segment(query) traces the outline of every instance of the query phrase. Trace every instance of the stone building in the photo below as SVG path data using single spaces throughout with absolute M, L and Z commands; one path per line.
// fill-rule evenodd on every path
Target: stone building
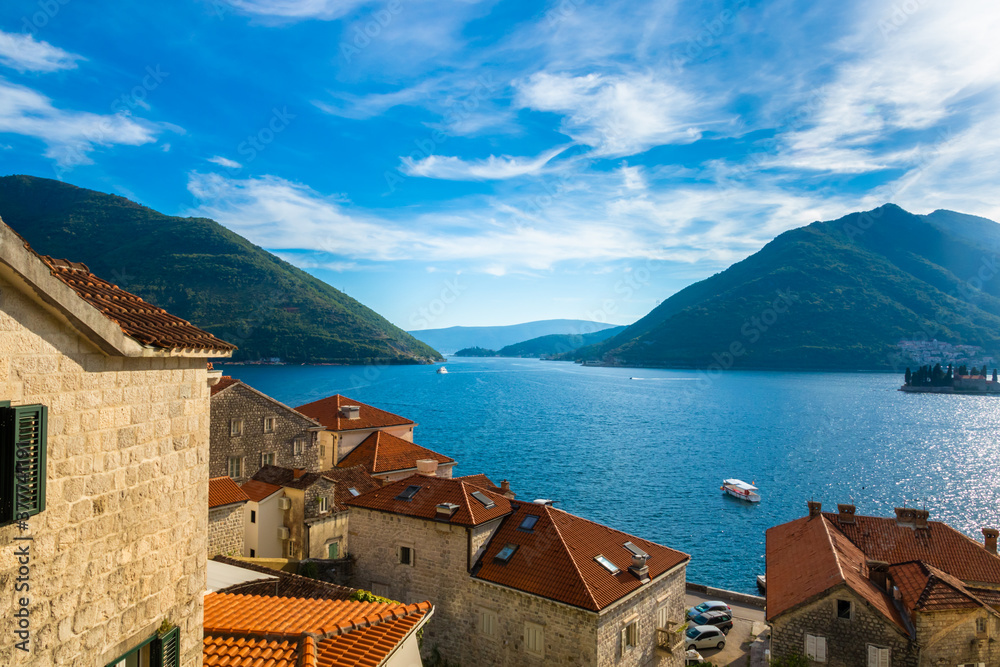
M 436 463 L 437 477 L 450 478 L 456 462 L 451 458 L 383 431 L 376 431 L 368 436 L 352 450 L 337 462 L 338 467 L 348 468 L 361 465 L 368 474 L 384 482 L 396 481 L 411 476 L 418 471 L 417 461 L 432 460 Z
M 229 477 L 211 478 L 209 484 L 208 556 L 225 555 L 239 556 L 244 554 L 245 517 L 245 506 L 249 499 L 245 492 Z
M 285 558 L 289 533 L 285 527 L 285 506 L 290 504 L 290 500 L 286 500 L 282 487 L 251 479 L 242 485 L 242 489 L 249 499 L 244 508 L 245 514 L 244 556 L 255 558 Z
M 319 433 L 325 429 L 319 423 L 240 381 L 226 375 L 212 388 L 210 472 L 211 477 L 229 476 L 239 484 L 251 478 L 263 465 L 274 465 L 318 472 L 321 468 Z
M 996 552 L 997 530 L 984 528 L 985 542 L 980 545 L 942 522 L 928 521 L 928 511 L 897 507 L 895 519 L 857 515 L 853 505 L 838 505 L 838 513 L 823 513 L 820 503 L 810 502 L 807 516 L 767 530 L 767 617 L 772 625 L 772 654 L 776 657 L 804 655 L 814 664 L 848 667 L 867 665 L 874 667 L 1000 664 L 1000 560 Z
M 0 587 L 0 665 L 12 665 L 103 667 L 122 660 L 145 667 L 154 659 L 183 667 L 201 665 L 203 596 L 206 574 L 209 430 L 209 385 L 218 379 L 208 373 L 206 358 L 229 356 L 234 347 L 90 273 L 85 265 L 39 256 L 7 226 L 0 223 L 0 427 L 6 431 L 0 442 Z
M 684 610 L 686 555 L 538 503 L 517 503 L 501 494 L 461 479 L 446 479 L 427 474 L 403 479 L 349 501 L 351 550 L 357 556 L 354 585 L 397 600 L 430 599 L 438 613 L 424 633 L 424 651 L 436 649 L 448 660 L 470 665 L 540 666 L 554 664 L 581 665 L 683 665 L 683 656 L 677 647 Z

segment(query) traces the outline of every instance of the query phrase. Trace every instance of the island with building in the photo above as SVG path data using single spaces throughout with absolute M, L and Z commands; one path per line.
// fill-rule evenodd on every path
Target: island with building
M 1000 395 L 1000 383 L 998 383 L 997 369 L 993 368 L 991 377 L 985 364 L 981 369 L 969 368 L 964 364 L 954 369 L 951 364 L 944 368 L 938 363 L 933 366 L 927 365 L 920 367 L 914 372 L 907 368 L 904 375 L 904 384 L 900 387 L 900 391 L 915 393 L 941 393 L 971 395 Z

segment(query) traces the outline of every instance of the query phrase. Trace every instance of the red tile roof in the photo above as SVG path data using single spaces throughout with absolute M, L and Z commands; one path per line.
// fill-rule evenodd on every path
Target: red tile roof
M 346 502 L 356 497 L 349 489 L 354 488 L 360 495 L 376 489 L 382 488 L 382 483 L 372 477 L 368 471 L 362 466 L 336 468 L 323 472 L 322 476 L 335 483 L 334 492 L 333 511 L 340 512 L 347 510 Z
M 212 560 L 270 576 L 266 578 L 232 585 L 216 592 L 249 595 L 300 598 L 348 599 L 358 590 L 302 576 L 282 570 L 277 570 L 248 561 L 217 555 Z
M 632 554 L 623 544 L 631 542 L 650 555 L 647 563 L 650 578 L 655 578 L 690 559 L 686 554 L 573 515 L 549 506 L 520 502 L 515 513 L 508 517 L 491 540 L 473 571 L 473 577 L 592 611 L 598 611 L 645 585 L 627 569 L 632 563 Z M 506 563 L 495 560 L 497 555 L 508 544 L 517 545 L 517 549 Z M 593 559 L 600 554 L 620 569 L 615 575 Z M 527 516 L 534 516 L 538 518 L 531 531 L 520 530 L 522 523 Z
M 204 630 L 204 664 L 231 667 L 345 667 L 380 665 L 433 612 L 429 602 L 410 605 L 358 602 L 342 600 L 280 598 L 212 593 L 205 597 Z
M 866 555 L 833 526 L 829 519 L 822 515 L 813 518 L 804 517 L 766 530 L 766 566 L 767 570 L 766 611 L 769 620 L 838 586 L 845 585 L 853 590 L 889 619 L 902 631 L 907 632 L 905 623 L 888 594 L 870 580 Z
M 426 519 L 437 519 L 437 504 L 452 503 L 459 506 L 450 519 L 449 523 L 467 526 L 479 525 L 509 514 L 512 510 L 510 501 L 503 496 L 455 479 L 414 475 L 347 501 L 346 505 Z M 419 486 L 420 490 L 408 501 L 396 498 L 411 485 Z M 487 508 L 471 495 L 475 492 L 480 492 L 493 502 L 494 507 Z
M 234 351 L 236 347 L 191 324 L 92 274 L 85 264 L 44 256 L 39 256 L 50 269 L 52 274 L 72 289 L 83 299 L 120 327 L 123 333 L 144 345 L 166 349 L 188 349 L 227 352 Z
M 246 492 L 242 489 L 228 476 L 213 478 L 209 479 L 209 508 L 213 508 L 236 503 L 246 502 L 250 499 Z
M 280 486 L 275 485 L 253 479 L 246 481 L 241 487 L 251 501 L 258 502 L 268 497 L 277 491 L 281 490 Z
M 415 424 L 410 420 L 405 418 L 337 394 L 294 408 L 299 412 L 318 421 L 329 430 L 338 431 L 377 428 L 392 426 Z M 341 416 L 340 409 L 345 406 L 360 406 L 359 419 L 348 419 Z
M 454 459 L 383 431 L 375 431 L 368 436 L 338 463 L 338 467 L 362 466 L 372 474 L 381 474 L 416 469 L 416 460 L 427 459 L 434 459 L 440 464 L 455 463 Z
M 240 381 L 230 376 L 222 376 L 216 384 L 211 386 L 210 389 L 211 396 L 215 396 L 216 394 L 233 385 L 240 383 Z
M 484 474 L 480 473 L 481 474 L 476 474 L 457 477 L 454 478 L 462 481 L 496 493 L 503 493 L 503 489 L 495 484 Z

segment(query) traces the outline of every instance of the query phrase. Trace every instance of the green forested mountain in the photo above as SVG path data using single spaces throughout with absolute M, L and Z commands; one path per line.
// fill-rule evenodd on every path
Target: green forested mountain
M 539 337 L 504 347 L 497 352 L 497 356 L 506 357 L 532 357 L 551 356 L 566 353 L 584 346 L 595 344 L 607 339 L 625 330 L 624 325 L 599 331 L 582 334 L 554 334 Z
M 121 197 L 80 188 L 57 181 L 27 176 L 0 177 L 0 217 L 42 254 L 84 262 L 94 273 L 240 347 L 233 358 L 247 360 L 275 357 L 294 362 L 361 363 L 372 360 L 394 363 L 410 363 L 440 359 L 440 355 L 359 302 L 209 219 L 170 217 Z
M 608 363 L 651 366 L 834 369 L 896 369 L 900 361 L 895 344 L 901 340 L 936 339 L 950 343 L 978 345 L 995 355 L 1000 351 L 1000 225 L 985 219 L 947 211 L 915 216 L 892 204 L 871 211 L 852 214 L 835 221 L 819 222 L 781 234 L 755 254 L 720 273 L 677 292 L 642 319 L 611 339 L 570 353 L 567 358 L 602 360 Z

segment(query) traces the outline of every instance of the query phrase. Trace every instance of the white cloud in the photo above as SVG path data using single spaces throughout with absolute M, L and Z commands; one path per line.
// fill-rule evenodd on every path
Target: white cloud
M 223 0 L 229 5 L 246 13 L 288 19 L 315 19 L 330 20 L 338 18 L 371 1 L 369 0 Z
M 62 110 L 54 107 L 50 99 L 31 89 L 8 82 L 0 78 L 0 133 L 7 132 L 38 138 L 47 145 L 45 155 L 64 167 L 92 163 L 88 154 L 100 146 L 127 145 L 139 145 L 154 142 L 160 126 L 122 114 L 109 114 L 103 115 L 86 112 Z
M 14 69 L 21 72 L 29 71 L 48 72 L 64 69 L 72 69 L 77 66 L 76 61 L 81 60 L 81 56 L 67 52 L 44 41 L 36 41 L 33 35 L 10 33 L 0 31 L 0 64 Z
M 688 91 L 647 74 L 574 76 L 539 72 L 524 80 L 516 82 L 518 106 L 565 115 L 560 129 L 577 142 L 593 147 L 595 156 L 625 156 L 640 153 L 659 145 L 692 143 L 700 138 L 704 124 L 715 122 L 706 116 L 706 104 Z
M 449 180 L 500 180 L 529 175 L 538 175 L 551 160 L 571 146 L 565 145 L 545 152 L 535 158 L 529 158 L 491 155 L 483 160 L 464 160 L 459 157 L 431 155 L 422 159 L 415 159 L 411 157 L 401 157 L 402 165 L 399 170 L 406 175 Z
M 208 161 L 226 168 L 235 169 L 241 168 L 242 166 L 239 162 L 220 156 L 215 156 L 206 159 Z

